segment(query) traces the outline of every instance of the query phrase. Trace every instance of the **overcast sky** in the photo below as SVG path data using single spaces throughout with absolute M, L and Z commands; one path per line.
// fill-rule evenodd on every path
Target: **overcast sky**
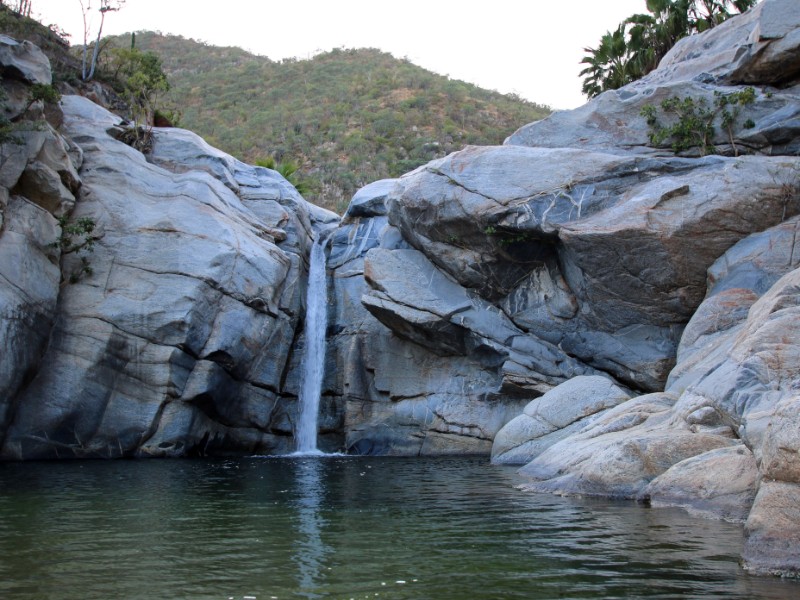
M 473 3 L 467 0 L 403 0 L 393 3 L 363 0 L 290 0 L 278 3 L 265 0 L 128 0 L 120 12 L 107 14 L 103 34 L 115 34 L 146 29 L 180 35 L 216 45 L 237 46 L 275 60 L 288 57 L 308 58 L 320 52 L 339 47 L 350 48 L 375 47 L 430 70 L 505 93 L 516 93 L 524 98 L 559 109 L 576 107 L 586 101 L 580 92 L 579 64 L 585 46 L 594 46 L 603 33 L 634 13 L 645 12 L 645 0 L 492 0 Z M 46 24 L 56 23 L 70 34 L 73 45 L 83 42 L 83 27 L 79 0 L 33 0 L 33 13 Z M 83 0 L 92 5 L 95 30 L 99 20 L 99 0 Z

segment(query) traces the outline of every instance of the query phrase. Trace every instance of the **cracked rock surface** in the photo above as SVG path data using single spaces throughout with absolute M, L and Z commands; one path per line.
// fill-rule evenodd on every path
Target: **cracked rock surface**
M 800 62 L 800 14 L 792 0 L 765 0 L 750 11 L 700 35 L 681 41 L 649 76 L 619 90 L 606 92 L 577 110 L 557 112 L 512 134 L 503 146 L 464 149 L 362 194 L 334 241 L 331 266 L 336 294 L 335 360 L 341 374 L 329 382 L 332 393 L 346 396 L 345 426 L 349 449 L 361 453 L 414 454 L 482 451 L 490 445 L 494 462 L 521 465 L 531 491 L 641 499 L 657 506 L 679 506 L 703 516 L 746 521 L 745 567 L 757 573 L 800 574 L 798 388 L 798 216 L 800 212 Z M 665 123 L 675 123 L 658 108 L 666 98 L 691 99 L 695 106 L 712 107 L 718 98 L 749 87 L 753 100 L 724 127 L 718 121 L 707 146 L 675 151 L 669 138 L 654 146 L 642 108 L 650 104 Z
M 291 448 L 291 424 L 294 407 L 292 348 L 299 343 L 298 324 L 304 311 L 305 252 L 317 227 L 336 222 L 336 216 L 309 205 L 276 173 L 243 164 L 211 148 L 193 134 L 180 130 L 157 131 L 151 160 L 113 137 L 121 120 L 86 99 L 72 95 L 63 98 L 64 134 L 82 149 L 81 189 L 70 219 L 90 218 L 96 223 L 94 251 L 88 255 L 92 271 L 72 283 L 58 284 L 58 264 L 46 263 L 55 274 L 58 307 L 49 299 L 47 315 L 53 323 L 46 349 L 40 343 L 27 377 L 6 406 L 1 457 L 15 459 L 84 457 L 155 456 L 281 452 Z M 27 213 L 19 209 L 0 239 L 6 245 L 17 239 L 15 222 Z M 73 273 L 79 259 L 73 254 L 62 256 L 62 272 Z M 22 321 L 34 323 L 36 312 L 29 311 Z

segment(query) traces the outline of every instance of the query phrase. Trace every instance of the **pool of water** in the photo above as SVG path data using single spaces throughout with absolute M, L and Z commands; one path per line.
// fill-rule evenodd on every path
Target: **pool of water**
M 228 460 L 167 460 L 0 464 L 0 599 L 255 599 L 310 598 L 398 599 L 549 598 L 800 598 L 800 583 L 747 576 L 737 564 L 743 541 L 742 526 L 693 518 L 678 510 L 648 508 L 629 502 L 590 501 L 524 493 L 513 487 L 519 482 L 514 469 L 490 466 L 485 459 L 324 458 L 259 458 Z

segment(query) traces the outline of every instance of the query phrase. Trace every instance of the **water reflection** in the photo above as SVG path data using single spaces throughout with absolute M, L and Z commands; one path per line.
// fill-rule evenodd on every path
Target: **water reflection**
M 331 549 L 323 543 L 322 530 L 326 523 L 321 513 L 324 492 L 322 482 L 323 458 L 308 458 L 295 461 L 295 475 L 297 499 L 296 519 L 297 523 L 297 534 L 293 559 L 298 568 L 298 585 L 300 594 L 307 598 L 317 598 L 322 597 L 317 591 L 322 583 L 325 558 Z
M 592 598 L 781 599 L 800 598 L 798 582 L 752 578 L 736 564 L 743 540 L 741 526 L 691 518 L 681 511 L 644 508 L 633 503 L 595 502 L 518 492 L 515 471 L 490 467 L 484 459 L 287 458 L 213 461 L 138 461 L 13 464 L 0 464 L 0 598 L 19 600 L 150 600 L 154 598 L 189 598 L 197 600 L 316 598 L 356 598 L 418 600 Z

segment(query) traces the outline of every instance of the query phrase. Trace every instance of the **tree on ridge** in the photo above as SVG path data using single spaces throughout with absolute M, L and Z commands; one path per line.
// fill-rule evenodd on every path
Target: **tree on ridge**
M 640 78 L 656 68 L 662 58 L 683 37 L 713 28 L 732 16 L 751 8 L 759 0 L 646 0 L 646 6 L 649 14 L 636 14 L 623 21 L 615 31 L 604 34 L 596 48 L 584 48 L 586 54 L 580 63 L 588 65 L 579 74 L 584 78 L 582 92 L 591 98 L 606 90 L 615 89 Z

